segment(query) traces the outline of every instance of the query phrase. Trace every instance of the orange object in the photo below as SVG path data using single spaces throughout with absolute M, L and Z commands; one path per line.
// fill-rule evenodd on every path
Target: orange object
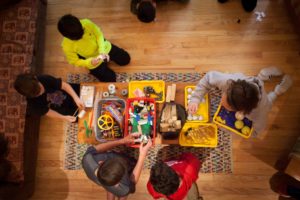
M 90 116 L 88 126 L 90 129 L 92 127 L 93 115 L 94 114 L 93 110 L 92 110 L 89 116 Z

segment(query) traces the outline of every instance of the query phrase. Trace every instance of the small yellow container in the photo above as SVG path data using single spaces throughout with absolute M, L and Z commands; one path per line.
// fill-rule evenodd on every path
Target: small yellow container
M 235 112 L 225 111 L 224 111 L 225 109 L 220 104 L 213 118 L 213 122 L 220 126 L 237 134 L 245 138 L 249 138 L 251 135 L 253 131 L 252 121 L 246 118 L 243 119 L 243 124 L 248 125 L 250 122 L 252 127 L 248 126 L 250 129 L 251 130 L 246 133 L 244 133 L 241 131 L 242 129 L 239 130 L 235 128 L 233 124 L 234 124 L 237 119 L 235 117 Z M 231 126 L 229 125 L 230 123 L 231 125 Z
M 143 92 L 144 92 L 144 87 L 149 86 L 153 87 L 156 93 L 161 93 L 162 97 L 161 96 L 161 100 L 156 100 L 156 102 L 161 103 L 163 103 L 165 100 L 165 82 L 161 80 L 153 80 L 149 81 L 130 81 L 128 87 L 129 92 L 128 95 L 129 98 L 134 98 L 138 97 L 135 93 L 137 90 L 138 89 Z M 148 98 L 154 98 L 154 99 L 158 98 L 158 96 L 154 94 L 150 94 L 150 97 Z
M 218 143 L 218 141 L 217 130 L 218 130 L 216 125 L 212 123 L 204 123 L 186 122 L 180 133 L 179 138 L 179 144 L 182 146 L 203 147 L 216 147 Z
M 199 107 L 198 108 L 197 113 L 194 114 L 197 116 L 202 116 L 202 117 L 201 121 L 199 118 L 196 120 L 188 120 L 187 118 L 187 122 L 199 123 L 200 122 L 208 122 L 209 120 L 209 100 L 208 95 L 207 93 L 204 97 L 204 101 L 199 103 Z M 186 86 L 185 89 L 185 107 L 187 110 L 188 104 L 188 96 L 191 95 L 191 91 L 190 93 L 189 90 L 195 90 L 196 86 Z

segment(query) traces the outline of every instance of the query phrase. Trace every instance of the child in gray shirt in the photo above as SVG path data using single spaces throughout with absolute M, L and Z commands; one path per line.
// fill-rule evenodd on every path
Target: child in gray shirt
M 273 103 L 277 96 L 282 94 L 287 91 L 292 84 L 292 78 L 288 75 L 284 75 L 281 83 L 277 85 L 273 91 L 267 94 L 264 88 L 264 81 L 269 80 L 273 76 L 278 76 L 282 75 L 281 70 L 275 67 L 263 68 L 257 77 L 246 76 L 241 73 L 236 73 L 232 74 L 213 71 L 208 72 L 198 83 L 190 101 L 188 105 L 188 112 L 192 114 L 197 111 L 199 102 L 203 99 L 204 95 L 209 92 L 209 90 L 216 87 L 222 91 L 221 105 L 230 111 L 238 111 L 253 122 L 253 128 L 258 133 L 262 131 L 265 127 L 268 113 L 271 109 Z

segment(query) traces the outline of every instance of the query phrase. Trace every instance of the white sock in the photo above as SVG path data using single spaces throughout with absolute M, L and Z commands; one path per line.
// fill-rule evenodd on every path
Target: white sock
M 268 93 L 268 98 L 271 103 L 272 103 L 276 100 L 277 96 L 277 94 L 273 91 L 272 91 Z

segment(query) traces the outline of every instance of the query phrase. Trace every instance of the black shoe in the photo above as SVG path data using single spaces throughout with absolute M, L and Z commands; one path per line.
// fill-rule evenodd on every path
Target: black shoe
M 257 0 L 241 0 L 242 4 L 243 7 L 245 11 L 250 12 L 254 10 L 257 4 Z
M 229 0 L 218 0 L 219 3 L 224 3 L 228 1 Z

